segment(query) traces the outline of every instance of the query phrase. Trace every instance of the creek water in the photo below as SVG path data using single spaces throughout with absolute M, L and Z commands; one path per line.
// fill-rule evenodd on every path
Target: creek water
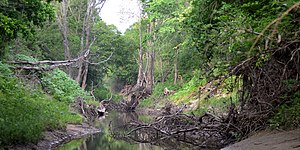
M 147 143 L 127 142 L 125 141 L 127 140 L 116 139 L 112 136 L 110 131 L 109 130 L 109 126 L 121 126 L 132 121 L 138 121 L 149 122 L 154 119 L 151 116 L 139 115 L 136 113 L 125 113 L 111 112 L 107 114 L 107 115 L 95 122 L 95 126 L 101 129 L 102 131 L 103 132 L 86 137 L 76 140 L 74 140 L 59 147 L 58 146 L 58 150 L 162 150 L 163 148 Z

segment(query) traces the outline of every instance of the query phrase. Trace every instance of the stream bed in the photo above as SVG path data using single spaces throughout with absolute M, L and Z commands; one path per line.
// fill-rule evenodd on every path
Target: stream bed
M 149 122 L 153 120 L 153 116 L 139 115 L 136 113 L 127 113 L 111 112 L 107 114 L 102 118 L 95 122 L 96 127 L 101 129 L 103 131 L 102 132 L 79 139 L 71 141 L 57 148 L 59 150 L 162 150 L 163 148 L 153 145 L 149 143 L 126 142 L 125 140 L 120 139 L 116 139 L 112 136 L 110 130 L 109 132 L 109 127 L 110 125 L 115 126 L 121 126 L 132 121 L 136 121 Z

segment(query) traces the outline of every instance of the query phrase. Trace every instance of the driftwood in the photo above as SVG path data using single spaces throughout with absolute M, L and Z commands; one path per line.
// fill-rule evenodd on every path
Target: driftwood
M 110 126 L 110 130 L 114 138 L 125 140 L 131 142 L 136 142 L 149 143 L 153 144 L 158 145 L 166 149 L 176 149 L 186 147 L 194 148 L 198 149 L 203 148 L 219 148 L 224 146 L 228 144 L 232 140 L 226 131 L 228 125 L 224 122 L 226 119 L 218 117 L 212 114 L 207 113 L 199 117 L 191 116 L 184 114 L 178 112 L 177 113 L 169 115 L 165 115 L 157 117 L 155 121 L 149 124 L 133 121 L 131 123 L 118 127 L 112 128 L 114 127 Z M 126 129 L 127 132 L 117 132 L 121 129 Z
M 85 54 L 77 58 L 71 60 L 57 61 L 53 61 L 47 60 L 34 62 L 24 61 L 8 61 L 7 63 L 18 65 L 17 67 L 16 65 L 16 69 L 32 70 L 43 71 L 47 71 L 52 70 L 58 67 L 63 66 L 68 66 L 73 64 L 74 63 L 79 61 L 80 60 L 84 60 L 88 55 L 89 54 Z M 45 65 L 43 66 L 38 66 L 40 65 Z
M 81 97 L 77 97 L 74 103 L 71 107 L 73 110 L 74 111 L 78 112 L 84 116 L 89 122 L 93 122 L 96 119 L 102 116 L 104 116 L 105 112 L 106 112 L 106 108 L 100 103 L 99 102 L 99 106 L 91 105 L 86 104 L 83 98 Z
M 122 112 L 133 112 L 138 105 L 140 100 L 150 95 L 145 89 L 146 88 L 139 87 L 135 87 L 128 85 L 127 85 L 121 90 L 121 94 L 127 99 L 121 101 L 117 103 L 112 101 L 105 101 L 105 107 L 109 110 L 114 110 Z

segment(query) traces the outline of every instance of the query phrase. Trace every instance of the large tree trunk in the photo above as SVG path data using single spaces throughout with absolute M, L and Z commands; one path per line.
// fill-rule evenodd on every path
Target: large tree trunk
M 142 41 L 142 24 L 140 21 L 139 38 L 140 42 L 139 55 L 138 63 L 139 67 L 137 82 L 135 86 L 128 93 L 124 94 L 128 96 L 128 98 L 126 104 L 128 108 L 129 111 L 134 110 L 135 108 L 138 104 L 140 99 L 142 99 L 147 96 L 149 96 L 152 92 L 153 87 L 154 83 L 154 61 L 155 57 L 154 52 L 152 36 L 149 40 L 148 38 L 147 42 L 146 57 L 146 64 L 144 64 L 143 59 L 144 54 L 143 50 Z M 147 28 L 147 32 L 148 32 L 151 37 L 154 24 L 152 21 Z
M 154 83 L 154 63 L 155 55 L 153 46 L 153 42 L 152 37 L 154 40 L 155 36 L 151 34 L 154 26 L 154 22 L 150 22 L 149 28 L 148 32 L 149 32 L 151 38 L 148 40 L 147 45 L 148 43 L 147 58 L 147 65 L 146 80 L 146 84 L 145 88 L 147 93 L 151 94 L 152 92 L 153 87 Z
M 93 12 L 95 8 L 94 9 L 95 5 L 95 1 L 93 0 L 89 0 L 87 8 L 86 27 L 86 40 L 85 47 L 87 52 L 89 53 L 90 51 L 91 45 L 90 40 L 91 36 L 90 38 L 90 33 L 92 29 L 92 27 L 94 23 L 93 19 L 92 21 Z M 84 89 L 85 89 L 86 85 L 87 76 L 88 72 L 89 63 L 85 62 L 84 65 L 84 67 L 82 81 L 81 87 Z M 88 55 L 86 62 L 87 60 L 88 62 L 89 57 Z
M 86 12 L 86 16 L 85 16 L 82 28 L 81 43 L 81 50 L 83 54 L 84 52 L 86 56 L 85 59 L 79 62 L 79 67 L 76 80 L 84 90 L 86 87 L 87 79 L 89 64 L 89 60 L 90 50 L 93 42 L 91 42 L 92 37 L 91 35 L 91 31 L 93 27 L 94 23 L 93 15 L 97 8 L 96 7 L 101 4 L 103 5 L 105 1 L 105 0 L 100 1 L 94 0 L 88 0 L 88 2 Z M 93 37 L 94 39 L 95 41 L 95 37 Z M 85 39 L 85 43 L 84 41 Z
M 138 76 L 136 86 L 137 88 L 142 87 L 143 87 L 144 77 L 143 59 L 143 53 L 142 38 L 142 24 L 140 20 L 139 33 L 139 49 L 138 54 L 139 52 L 138 66 L 139 64 Z
M 146 90 L 144 91 L 149 94 L 153 93 L 152 92 L 153 87 L 154 83 L 154 63 L 155 55 L 153 46 L 153 42 L 152 38 L 155 38 L 152 34 L 153 29 L 154 25 L 154 22 L 151 22 L 147 28 L 148 28 L 147 31 L 150 36 L 153 36 L 153 37 L 147 40 L 146 59 L 146 63 L 144 66 L 143 58 L 144 54 L 142 44 L 142 25 L 140 22 L 139 36 L 140 40 L 139 57 L 138 62 L 139 68 L 137 82 L 134 89 L 132 90 L 137 90 L 142 88 Z
M 81 87 L 83 89 L 85 89 L 87 84 L 86 85 L 87 79 L 87 77 L 89 64 L 88 64 L 86 61 L 85 66 L 83 73 L 83 77 Z
M 62 35 L 64 48 L 64 54 L 65 60 L 70 60 L 71 58 L 69 47 L 68 34 L 68 25 L 67 21 L 68 7 L 68 0 L 62 0 L 59 7 L 60 12 L 58 13 L 57 14 L 57 18 L 59 25 L 60 30 Z M 72 77 L 72 73 L 71 66 L 70 64 L 68 67 L 67 65 L 67 71 L 70 77 Z

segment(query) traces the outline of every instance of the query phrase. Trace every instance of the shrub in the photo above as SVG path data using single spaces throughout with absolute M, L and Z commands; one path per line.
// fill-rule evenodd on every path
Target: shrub
M 51 129 L 64 127 L 65 123 L 71 122 L 73 123 L 77 123 L 81 122 L 81 117 L 76 114 L 72 114 L 69 112 L 69 108 L 67 104 L 50 99 L 44 95 L 42 91 L 37 90 L 33 91 L 27 88 L 16 78 L 12 74 L 10 70 L 8 65 L 5 65 L 0 62 L 0 129 L 1 132 L 0 137 L 0 146 L 21 143 L 32 142 L 36 142 L 41 136 L 42 131 L 46 129 Z
M 44 88 L 50 94 L 54 96 L 52 97 L 60 101 L 70 103 L 68 102 L 72 102 L 72 100 L 78 96 L 81 96 L 87 99 L 89 99 L 92 97 L 89 97 L 87 93 L 73 80 L 69 78 L 69 77 L 66 73 L 59 69 L 56 69 L 52 71 L 44 74 L 41 80 L 42 80 L 42 84 Z
M 291 100 L 286 103 L 285 103 L 277 108 L 277 112 L 275 114 L 270 120 L 270 126 L 273 128 L 286 128 L 299 127 L 300 125 L 300 92 L 296 92 L 292 97 Z M 283 98 L 286 99 L 286 97 Z

